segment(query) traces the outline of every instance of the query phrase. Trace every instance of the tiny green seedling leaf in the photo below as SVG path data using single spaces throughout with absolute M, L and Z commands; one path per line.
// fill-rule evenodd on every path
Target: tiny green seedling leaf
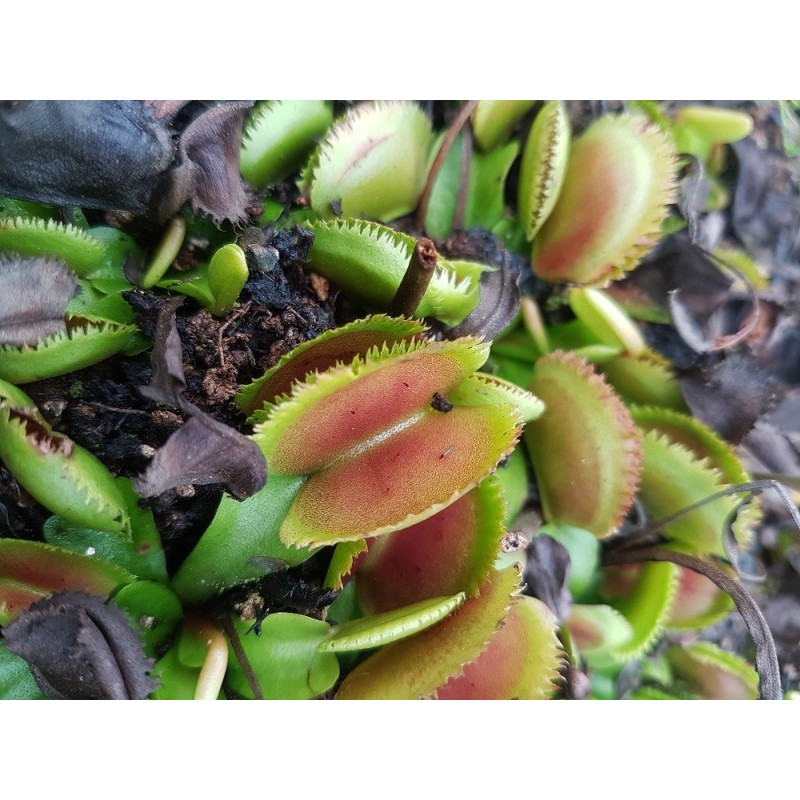
M 208 267 L 208 286 L 214 297 L 214 303 L 208 307 L 208 311 L 215 316 L 224 316 L 232 310 L 236 303 L 240 293 L 249 276 L 245 253 L 239 245 L 231 243 L 224 246 L 214 253 Z

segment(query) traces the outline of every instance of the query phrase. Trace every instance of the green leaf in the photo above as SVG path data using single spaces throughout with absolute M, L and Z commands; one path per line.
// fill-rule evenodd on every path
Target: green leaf
M 151 657 L 155 655 L 160 645 L 168 640 L 183 618 L 183 609 L 176 595 L 163 584 L 145 580 L 140 580 L 123 587 L 114 595 L 114 602 L 121 608 L 126 611 L 141 634 L 146 653 Z
M 262 623 L 260 637 L 250 630 L 251 624 L 233 617 L 232 622 L 238 633 L 242 646 L 262 690 L 264 699 L 311 699 L 324 693 L 334 685 L 339 675 L 339 663 L 334 653 L 320 652 L 320 645 L 328 635 L 329 627 L 327 623 L 298 614 L 276 613 L 268 616 Z M 235 654 L 231 649 L 226 683 L 240 696 L 249 699 L 254 698 Z
M 279 539 L 278 530 L 306 478 L 271 474 L 264 488 L 244 501 L 239 502 L 225 494 L 214 518 L 198 544 L 182 564 L 172 581 L 173 588 L 183 601 L 192 604 L 200 603 L 227 588 L 263 576 L 264 570 L 258 558 L 271 558 L 284 561 L 291 566 L 301 563 L 310 557 L 312 551 L 287 548 Z
M 466 594 L 462 592 L 452 596 L 440 597 L 423 600 L 408 606 L 342 623 L 332 628 L 329 637 L 319 645 L 321 652 L 344 652 L 372 648 L 389 644 L 421 631 L 435 624 L 461 606 L 466 598 Z

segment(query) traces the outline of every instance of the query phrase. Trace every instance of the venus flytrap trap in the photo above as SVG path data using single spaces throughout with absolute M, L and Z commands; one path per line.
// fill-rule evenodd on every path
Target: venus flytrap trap
M 562 186 L 556 204 L 533 242 L 532 262 L 535 273 L 544 280 L 598 286 L 620 277 L 637 265 L 639 260 L 658 240 L 661 224 L 674 195 L 676 164 L 671 142 L 663 133 L 650 126 L 641 118 L 605 116 L 595 122 L 573 142 Z
M 0 457 L 25 489 L 51 511 L 73 522 L 90 527 L 97 527 L 130 538 L 130 521 L 123 497 L 112 476 L 97 458 L 65 436 L 54 431 L 39 413 L 30 399 L 20 389 L 0 380 Z
M 334 120 L 330 105 L 322 101 L 293 101 L 279 100 L 258 104 L 249 117 L 243 132 L 240 167 L 243 176 L 253 187 L 262 187 L 274 184 L 286 178 L 303 164 L 318 138 L 326 132 Z
M 539 111 L 528 135 L 520 168 L 517 211 L 528 241 L 533 240 L 552 211 L 559 196 L 566 172 L 570 149 L 570 139 L 571 129 L 564 104 L 559 101 L 550 101 Z
M 402 280 L 414 251 L 415 241 L 412 237 L 379 224 L 350 219 L 348 220 L 319 221 L 308 226 L 314 234 L 314 242 L 308 262 L 311 269 L 336 284 L 375 311 L 388 311 Z M 439 257 L 436 269 L 422 302 L 414 313 L 418 317 L 433 317 L 451 326 L 458 324 L 477 306 L 479 299 L 479 275 L 488 268 L 473 262 L 450 262 Z
M 331 127 L 311 157 L 303 175 L 301 190 L 309 194 L 312 210 L 323 219 L 340 213 L 347 217 L 361 217 L 389 221 L 414 210 L 422 192 L 433 143 L 433 134 L 430 121 L 416 104 L 408 102 L 363 103 L 351 109 Z

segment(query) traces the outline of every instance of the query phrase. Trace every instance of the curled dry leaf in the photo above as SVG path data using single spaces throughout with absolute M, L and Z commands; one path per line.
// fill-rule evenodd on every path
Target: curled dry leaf
M 66 333 L 64 314 L 66 306 L 77 285 L 76 274 L 62 263 L 37 259 L 14 259 L 8 260 L 0 259 L 0 345 L 7 344 L 17 347 L 27 344 L 31 345 L 43 339 Z
M 246 195 L 239 172 L 239 153 L 245 112 L 253 105 L 249 102 L 234 102 L 216 106 L 206 110 L 190 123 L 181 136 L 178 146 L 178 162 L 166 175 L 153 200 L 159 217 L 163 222 L 173 216 L 186 201 L 196 210 L 211 215 L 217 223 L 225 218 L 236 222 L 245 218 Z
M 178 485 L 221 483 L 234 498 L 241 500 L 255 493 L 265 485 L 267 475 L 266 462 L 258 446 L 234 429 L 217 421 L 185 399 L 182 395 L 186 385 L 181 356 L 181 345 L 175 321 L 176 302 L 164 304 L 159 313 L 151 358 L 154 376 L 150 385 L 141 389 L 142 393 L 151 399 L 177 406 L 190 415 L 191 419 L 178 429 L 158 451 L 145 472 L 134 480 L 134 487 L 141 496 L 152 497 Z
M 25 659 L 30 665 L 39 687 L 51 699 L 145 699 L 157 686 L 150 674 L 153 664 L 144 655 L 139 635 L 131 626 L 126 616 L 113 604 L 106 605 L 99 597 L 75 591 L 57 593 L 34 604 L 2 632 L 8 649 Z

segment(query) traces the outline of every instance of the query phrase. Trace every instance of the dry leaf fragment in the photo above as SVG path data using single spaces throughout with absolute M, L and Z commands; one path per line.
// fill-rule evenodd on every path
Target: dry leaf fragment
M 61 262 L 49 261 L 39 258 L 25 259 L 13 258 L 9 260 L 0 259 L 0 345 L 6 344 L 18 347 L 25 345 L 35 345 L 38 341 L 66 332 L 64 312 L 77 284 L 77 278 L 74 272 Z

